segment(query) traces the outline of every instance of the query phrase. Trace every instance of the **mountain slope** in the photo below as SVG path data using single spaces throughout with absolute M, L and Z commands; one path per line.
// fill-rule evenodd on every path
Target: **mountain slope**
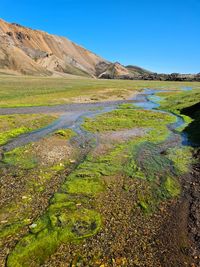
M 94 77 L 96 74 L 96 65 L 100 62 L 106 62 L 104 59 L 85 49 L 65 38 L 43 32 L 42 31 L 34 30 L 15 24 L 10 24 L 0 19 L 0 69 L 11 69 L 23 74 L 50 75 L 55 72 L 75 74 L 76 75 L 90 76 Z

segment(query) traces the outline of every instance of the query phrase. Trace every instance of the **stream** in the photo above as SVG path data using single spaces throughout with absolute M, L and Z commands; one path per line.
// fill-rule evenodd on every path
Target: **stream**
M 132 99 L 128 100 L 112 101 L 105 102 L 73 104 L 56 106 L 32 107 L 6 108 L 0 108 L 0 115 L 23 114 L 50 113 L 56 113 L 61 112 L 62 114 L 59 119 L 58 119 L 51 124 L 45 127 L 19 136 L 13 139 L 9 142 L 1 147 L 2 150 L 6 152 L 18 147 L 25 145 L 31 142 L 35 142 L 51 133 L 52 133 L 59 129 L 63 129 L 70 128 L 78 134 L 79 138 L 80 146 L 83 146 L 86 140 L 90 139 L 93 135 L 85 131 L 81 126 L 83 122 L 85 117 L 90 118 L 94 117 L 100 114 L 106 113 L 115 109 L 121 104 L 127 104 L 125 103 L 133 104 L 138 107 L 144 109 L 149 110 L 153 110 L 157 112 L 165 113 L 170 114 L 176 117 L 176 122 L 168 126 L 171 131 L 171 138 L 173 138 L 173 135 L 177 135 L 176 129 L 184 125 L 184 121 L 182 117 L 171 113 L 166 111 L 158 110 L 159 102 L 162 99 L 154 94 L 159 92 L 163 92 L 163 90 L 161 91 L 150 89 L 145 89 L 144 92 L 139 94 Z M 182 144 L 185 145 L 190 145 L 186 134 L 181 134 Z

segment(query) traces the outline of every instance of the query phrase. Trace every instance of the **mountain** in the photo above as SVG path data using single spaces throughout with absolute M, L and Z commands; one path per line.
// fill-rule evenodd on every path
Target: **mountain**
M 80 46 L 66 38 L 51 34 L 38 30 L 34 30 L 15 23 L 8 23 L 1 19 L 0 20 L 0 73 L 5 73 L 44 76 L 60 76 L 73 75 L 106 79 L 130 79 L 153 80 L 200 80 L 200 74 L 196 75 L 170 74 L 171 75 L 154 73 L 134 65 L 124 66 L 118 62 L 113 63 L 106 60 L 92 52 Z
M 38 30 L 34 30 L 27 28 L 15 23 L 10 24 L 0 19 L 0 69 L 12 70 L 23 74 L 32 75 L 49 75 L 63 73 L 85 76 L 96 77 L 96 65 L 100 62 L 107 62 L 106 60 L 63 37 L 49 34 Z
M 38 75 L 42 76 L 59 75 L 63 76 L 69 74 L 90 77 L 114 79 L 131 79 L 141 74 L 142 70 L 141 68 L 130 66 L 126 67 L 117 62 L 116 63 L 112 63 L 106 60 L 84 48 L 71 41 L 66 38 L 54 35 L 38 30 L 34 30 L 15 23 L 8 23 L 1 19 L 0 20 L 0 71 L 3 72 L 8 71 L 28 75 Z

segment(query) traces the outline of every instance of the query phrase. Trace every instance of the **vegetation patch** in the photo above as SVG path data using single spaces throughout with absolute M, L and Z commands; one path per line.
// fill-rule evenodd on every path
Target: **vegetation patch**
M 25 147 L 20 147 L 8 152 L 4 153 L 3 162 L 4 163 L 13 166 L 11 165 L 24 169 L 32 169 L 37 166 L 37 158 L 31 154 L 30 154 L 29 150 L 31 147 L 31 145 L 29 145 Z
M 170 88 L 179 89 L 185 86 L 191 86 L 191 83 L 185 82 L 178 82 L 146 81 L 111 80 L 80 79 L 59 78 L 45 77 L 31 77 L 1 76 L 0 79 L 0 106 L 3 107 L 29 106 L 52 105 L 61 104 L 69 102 L 78 102 L 87 100 L 90 101 L 95 101 L 118 98 L 121 99 L 125 97 L 132 92 L 140 91 L 145 88 L 164 89 L 172 89 Z M 192 83 L 192 86 L 199 86 L 199 83 Z
M 68 242 L 72 240 L 77 241 L 95 234 L 98 230 L 101 224 L 101 219 L 100 215 L 96 212 L 92 210 L 85 209 L 77 210 L 74 206 L 69 204 L 63 203 L 64 204 L 57 207 L 50 207 L 47 212 L 43 217 L 36 221 L 30 227 L 30 233 L 21 240 L 16 246 L 8 258 L 7 262 L 7 266 L 17 266 L 15 267 L 30 266 L 34 261 L 34 266 L 39 266 L 43 263 L 45 259 L 55 252 L 59 245 L 62 243 Z
M 163 99 L 160 103 L 160 105 L 159 109 L 173 111 L 171 112 L 179 113 L 182 109 L 193 105 L 199 102 L 200 96 L 200 92 L 199 88 L 197 89 L 194 88 L 193 90 L 189 91 L 179 91 L 175 93 L 171 92 L 165 93 L 165 97 Z
M 188 172 L 189 170 L 189 168 L 193 160 L 192 157 L 192 148 L 190 147 L 176 147 L 168 149 L 167 154 L 166 156 L 172 161 L 173 161 L 175 167 L 178 173 L 183 174 Z
M 54 121 L 57 117 L 56 115 L 52 115 L 30 114 L 21 115 L 17 114 L 18 115 L 10 115 L 0 116 L 0 146 L 5 144 L 10 140 L 20 135 L 43 127 Z
M 152 111 L 144 110 L 131 109 L 126 107 L 126 108 L 116 110 L 98 116 L 94 118 L 86 118 L 84 123 L 83 126 L 86 130 L 94 132 L 117 131 L 117 130 L 126 129 L 130 129 L 136 127 L 149 127 L 147 128 L 153 127 L 151 128 L 156 127 L 157 130 L 161 126 L 174 122 L 175 120 L 174 116 L 170 116 L 170 115 Z
M 55 135 L 68 140 L 73 137 L 77 135 L 76 134 L 73 130 L 69 129 L 60 129 L 58 130 L 54 133 Z
M 155 180 L 156 180 L 157 177 L 161 176 L 165 176 L 172 171 L 172 163 L 168 158 L 161 154 L 160 147 L 155 144 L 148 142 L 146 142 L 141 145 L 140 146 L 137 152 L 135 157 L 137 166 L 139 166 L 142 171 L 145 175 L 146 179 L 150 181 Z
M 164 195 L 170 198 L 173 197 L 178 197 L 180 195 L 181 191 L 180 185 L 176 178 L 168 177 L 167 177 L 164 182 L 163 185 L 163 189 L 165 192 L 166 194 Z

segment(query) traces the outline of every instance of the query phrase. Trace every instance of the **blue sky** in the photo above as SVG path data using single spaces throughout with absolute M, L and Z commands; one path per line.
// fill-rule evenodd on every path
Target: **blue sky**
M 0 7 L 0 17 L 10 22 L 15 22 L 36 29 L 40 29 L 55 34 L 65 36 L 77 43 L 111 61 L 118 61 L 125 65 L 131 64 L 140 66 L 156 72 L 163 72 L 168 73 L 172 72 L 193 73 L 200 72 L 200 0 L 106 0 L 97 1 L 95 0 L 33 0 L 1 0 Z

